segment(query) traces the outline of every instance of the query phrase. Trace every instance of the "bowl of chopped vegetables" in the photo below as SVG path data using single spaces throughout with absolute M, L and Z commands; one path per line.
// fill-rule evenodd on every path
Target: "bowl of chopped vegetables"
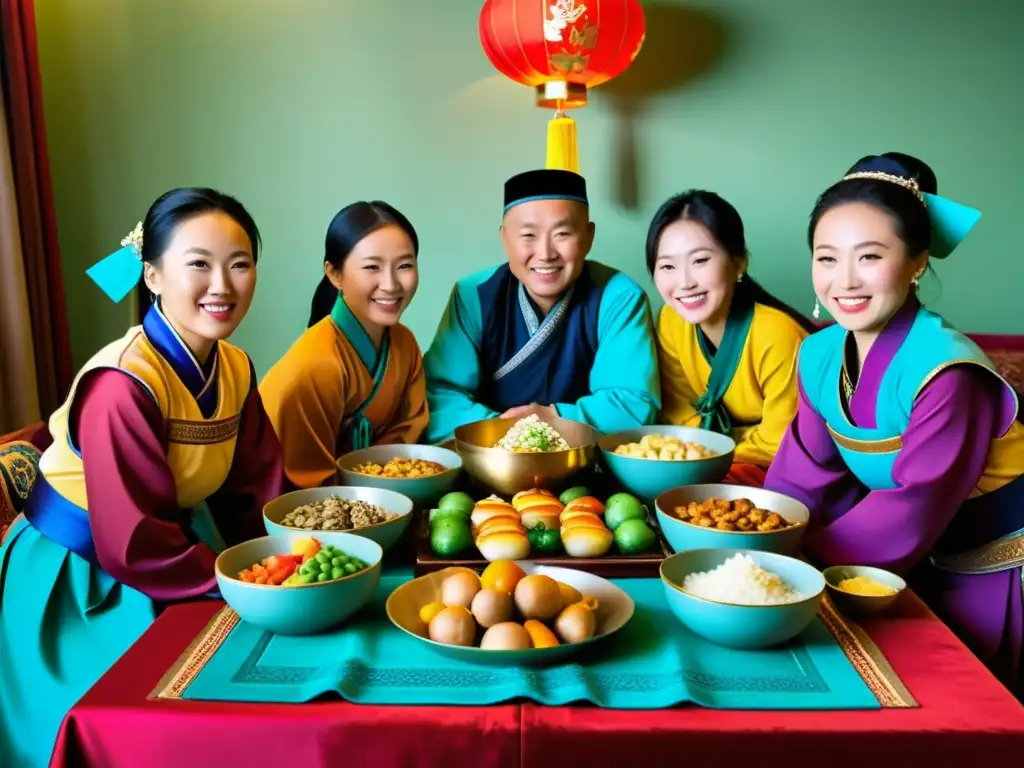
M 399 492 L 379 488 L 356 486 L 326 486 L 289 492 L 267 503 L 264 509 L 264 527 L 272 535 L 306 531 L 306 535 L 339 531 L 375 540 L 386 552 L 399 541 L 412 519 L 413 501 Z
M 215 561 L 215 574 L 222 597 L 241 619 L 262 629 L 280 634 L 301 635 L 323 632 L 342 623 L 372 599 L 380 583 L 383 550 L 376 542 L 365 537 L 335 531 L 310 533 L 295 531 L 250 540 L 224 550 Z
M 600 433 L 589 425 L 560 418 L 553 418 L 543 421 L 533 414 L 522 419 L 490 419 L 467 424 L 455 429 L 456 450 L 462 456 L 464 469 L 471 479 L 487 490 L 507 495 L 533 488 L 560 490 L 573 484 L 574 479 L 593 468 Z

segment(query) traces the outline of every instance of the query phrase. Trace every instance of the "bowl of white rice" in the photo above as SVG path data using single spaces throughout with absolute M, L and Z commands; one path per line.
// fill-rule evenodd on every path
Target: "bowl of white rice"
M 702 549 L 680 552 L 664 560 L 659 571 L 667 600 L 672 611 L 689 630 L 719 645 L 742 649 L 759 649 L 786 643 L 804 631 L 816 616 L 825 587 L 825 579 L 819 570 L 798 559 L 776 553 L 737 549 Z

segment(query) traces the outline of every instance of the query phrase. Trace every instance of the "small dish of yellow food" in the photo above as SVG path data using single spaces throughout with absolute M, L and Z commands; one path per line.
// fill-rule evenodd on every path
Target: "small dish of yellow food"
M 839 565 L 826 568 L 822 571 L 831 597 L 838 609 L 856 617 L 870 617 L 887 611 L 907 585 L 904 579 L 893 573 L 879 568 L 868 566 L 847 566 Z
M 715 453 L 699 443 L 683 441 L 671 436 L 652 434 L 642 436 L 639 442 L 634 442 L 620 445 L 615 448 L 614 453 L 623 457 L 667 461 L 688 461 L 706 459 L 714 457 Z
M 428 477 L 445 472 L 448 468 L 436 462 L 414 458 L 394 457 L 382 465 L 377 463 L 371 462 L 356 465 L 350 470 L 356 473 L 381 477 L 401 479 Z
M 842 579 L 836 586 L 839 590 L 856 595 L 874 597 L 881 597 L 894 595 L 899 591 L 888 585 L 879 582 L 866 576 L 860 575 L 854 577 Z

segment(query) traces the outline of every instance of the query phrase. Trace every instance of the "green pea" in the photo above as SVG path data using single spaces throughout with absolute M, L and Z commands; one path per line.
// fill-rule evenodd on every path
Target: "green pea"
M 311 572 L 305 572 L 299 574 L 298 580 L 300 584 L 308 584 L 312 583 L 316 580 L 316 576 Z
M 344 565 L 344 570 L 349 574 L 353 574 L 357 572 L 357 567 L 350 562 Z
M 360 560 L 356 559 L 352 559 L 350 562 L 358 569 L 356 570 L 362 570 L 367 566 Z
M 333 567 L 329 562 L 325 562 L 320 565 L 320 569 L 319 569 L 321 573 L 330 573 Z
M 341 562 L 339 564 L 343 566 L 346 563 L 350 561 L 349 557 L 343 554 L 341 554 L 335 559 Z
M 341 558 L 339 557 L 334 557 L 331 561 L 332 566 L 339 567 L 343 565 L 344 564 Z
M 329 562 L 330 558 L 328 554 L 322 550 L 318 552 L 315 559 L 321 563 L 325 563 Z
M 336 548 L 332 546 L 328 545 L 321 550 L 326 553 L 328 557 L 332 559 L 337 556 L 338 552 Z
M 344 568 L 340 567 L 334 567 L 331 572 L 331 579 L 338 579 L 342 578 L 345 574 Z
M 324 582 L 330 579 L 330 573 L 321 572 L 316 578 L 317 582 Z

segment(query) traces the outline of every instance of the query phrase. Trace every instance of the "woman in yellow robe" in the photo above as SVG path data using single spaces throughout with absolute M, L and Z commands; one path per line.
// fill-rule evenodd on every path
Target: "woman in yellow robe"
M 417 442 L 428 420 L 424 374 L 420 349 L 411 331 L 398 321 L 418 288 L 418 237 L 407 217 L 382 201 L 352 203 L 333 218 L 326 235 L 325 274 L 313 298 L 308 328 L 260 383 L 260 392 L 283 449 L 286 477 L 297 488 L 312 488 L 334 482 L 337 458 L 345 453 L 376 444 Z
M 742 220 L 735 208 L 713 192 L 692 190 L 669 199 L 656 213 L 649 228 L 646 247 L 647 266 L 665 303 L 659 315 L 657 331 L 664 417 L 668 423 L 701 427 L 733 436 L 737 444 L 735 462 L 725 481 L 759 486 L 796 411 L 798 399 L 796 367 L 799 344 L 813 329 L 809 321 L 769 294 L 747 275 L 748 257 Z

